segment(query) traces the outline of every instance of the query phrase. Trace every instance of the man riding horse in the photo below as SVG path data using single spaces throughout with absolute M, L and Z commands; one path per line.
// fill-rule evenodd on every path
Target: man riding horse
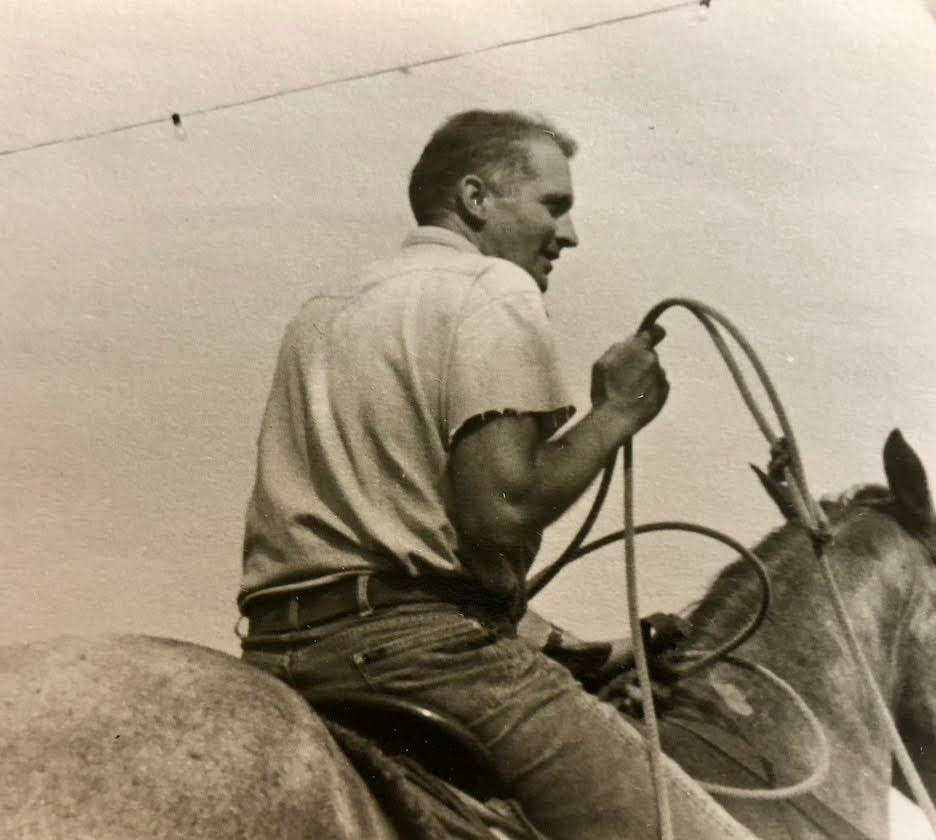
M 571 218 L 573 195 L 569 165 L 576 143 L 546 121 L 512 112 L 472 111 L 453 116 L 435 132 L 412 172 L 408 196 L 418 225 L 397 255 L 364 268 L 355 278 L 309 300 L 286 329 L 260 434 L 256 482 L 247 513 L 240 609 L 249 620 L 243 658 L 305 692 L 326 688 L 373 691 L 405 697 L 450 714 L 481 740 L 531 821 L 550 838 L 653 837 L 656 819 L 643 742 L 639 733 L 613 709 L 585 692 L 572 674 L 517 629 L 526 612 L 525 579 L 546 527 L 571 506 L 620 446 L 659 414 L 669 389 L 654 348 L 663 330 L 639 334 L 606 350 L 592 368 L 591 409 L 575 426 L 556 436 L 573 412 L 561 381 L 543 296 L 556 258 L 578 242 Z M 670 795 L 677 837 L 726 838 L 751 836 L 670 761 Z

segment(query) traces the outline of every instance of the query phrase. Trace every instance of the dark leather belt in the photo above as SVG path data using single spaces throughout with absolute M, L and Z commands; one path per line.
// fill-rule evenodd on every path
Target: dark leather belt
M 295 592 L 260 597 L 244 606 L 243 612 L 249 621 L 249 635 L 284 633 L 322 624 L 354 614 L 365 616 L 380 608 L 413 603 L 442 603 L 457 604 L 491 602 L 466 581 L 434 578 L 424 583 L 422 579 L 369 575 L 354 575 Z

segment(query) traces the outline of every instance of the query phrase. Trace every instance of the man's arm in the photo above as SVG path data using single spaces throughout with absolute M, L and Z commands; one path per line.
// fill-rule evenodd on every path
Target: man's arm
M 557 440 L 544 441 L 536 416 L 527 415 L 498 417 L 457 439 L 449 461 L 454 491 L 455 525 L 465 546 L 511 553 L 536 542 L 543 528 L 558 518 L 580 496 L 622 443 L 657 416 L 668 395 L 668 384 L 653 347 L 663 336 L 662 328 L 654 327 L 651 333 L 642 333 L 609 349 L 594 365 L 592 377 L 592 409 L 579 423 Z

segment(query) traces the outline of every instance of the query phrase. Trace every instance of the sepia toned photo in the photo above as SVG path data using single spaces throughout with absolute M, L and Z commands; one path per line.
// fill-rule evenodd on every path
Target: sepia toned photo
M 936 519 L 927 471 L 936 469 L 936 7 L 932 0 L 480 2 L 91 3 L 57 0 L 9 7 L 0 59 L 0 429 L 0 581 L 0 836 L 25 840 L 227 840 L 233 838 L 536 840 L 934 840 L 936 821 Z

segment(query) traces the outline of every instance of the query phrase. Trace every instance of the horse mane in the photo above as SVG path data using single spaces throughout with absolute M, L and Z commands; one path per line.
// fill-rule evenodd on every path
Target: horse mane
M 721 570 L 688 618 L 696 633 L 703 634 L 735 616 L 749 616 L 756 600 L 760 598 L 760 585 L 749 564 L 740 557 Z M 764 563 L 773 584 L 782 579 L 776 570 L 812 557 L 812 543 L 809 535 L 803 526 L 796 522 L 788 522 L 768 533 L 753 549 L 754 554 Z M 836 526 L 857 509 L 873 509 L 889 514 L 893 498 L 888 488 L 875 484 L 855 486 L 833 498 L 822 498 L 821 505 L 831 524 Z

